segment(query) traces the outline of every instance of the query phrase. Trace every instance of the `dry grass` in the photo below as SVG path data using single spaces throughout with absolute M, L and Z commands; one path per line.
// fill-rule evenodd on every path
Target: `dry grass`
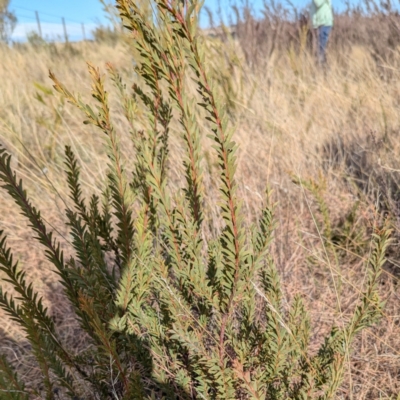
M 321 71 L 308 53 L 295 49 L 271 51 L 271 58 L 249 68 L 243 56 L 233 57 L 237 45 L 215 41 L 210 45 L 209 54 L 224 52 L 226 63 L 222 66 L 221 57 L 210 57 L 210 67 L 216 71 L 215 77 L 225 91 L 232 121 L 237 127 L 236 139 L 240 144 L 238 177 L 249 220 L 257 213 L 266 184 L 272 187 L 277 204 L 278 227 L 274 249 L 288 303 L 297 292 L 303 293 L 311 313 L 315 335 L 312 345 L 312 351 L 333 321 L 340 325 L 352 311 L 365 278 L 363 263 L 368 254 L 371 231 L 381 222 L 383 213 L 389 214 L 398 229 L 400 199 L 398 182 L 400 147 L 397 138 L 400 127 L 400 73 L 396 67 L 400 61 L 400 53 L 396 50 L 388 62 L 377 63 L 370 48 L 353 46 L 344 53 L 331 51 L 328 71 Z M 68 201 L 63 171 L 63 147 L 70 144 L 80 158 L 86 190 L 97 191 L 104 177 L 106 166 L 100 134 L 82 123 L 81 116 L 55 94 L 50 94 L 49 67 L 70 88 L 86 95 L 90 91 L 85 59 L 101 67 L 110 60 L 132 82 L 132 61 L 123 43 L 112 47 L 106 44 L 87 43 L 76 46 L 75 51 L 52 48 L 0 49 L 0 141 L 13 153 L 16 170 L 25 181 L 33 201 L 43 212 L 45 218 L 67 242 L 68 238 L 63 222 L 64 201 Z M 349 358 L 345 382 L 338 394 L 338 399 L 396 399 L 400 390 L 400 308 L 399 296 L 400 260 L 397 248 L 398 234 L 396 230 L 386 270 L 381 282 L 383 296 L 387 301 L 384 316 L 380 324 L 363 332 Z M 65 305 L 55 276 L 33 242 L 22 218 L 4 193 L 0 192 L 1 228 L 8 232 L 13 246 L 32 280 L 39 285 L 65 339 L 79 348 L 80 342 L 73 317 Z M 18 361 L 18 366 L 34 383 L 35 367 L 27 356 L 23 338 L 2 315 L 1 348 Z M 127 160 L 130 153 L 128 129 L 122 118 L 115 113 Z M 178 132 L 173 132 L 171 145 L 172 161 L 181 154 L 181 143 Z M 207 171 L 215 169 L 209 144 L 205 139 L 207 155 L 204 162 Z M 218 192 L 211 178 L 206 174 L 207 192 L 212 199 Z M 171 164 L 173 185 L 179 186 L 179 171 Z M 329 221 L 333 246 L 322 238 Z M 317 188 L 314 194 L 306 187 L 311 179 Z M 43 102 L 35 99 L 36 92 L 41 95 Z M 303 180 L 302 184 L 293 183 L 298 178 Z M 377 203 L 381 212 L 374 211 Z

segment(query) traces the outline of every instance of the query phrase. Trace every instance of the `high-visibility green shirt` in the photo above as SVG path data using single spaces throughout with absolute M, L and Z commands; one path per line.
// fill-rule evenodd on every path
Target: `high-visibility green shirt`
M 310 11 L 312 24 L 314 29 L 318 28 L 321 26 L 328 26 L 333 27 L 333 12 L 331 4 L 331 0 L 312 0 L 311 7 Z

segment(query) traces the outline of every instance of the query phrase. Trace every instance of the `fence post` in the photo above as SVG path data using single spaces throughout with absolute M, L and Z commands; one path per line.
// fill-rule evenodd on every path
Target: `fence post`
M 80 24 L 82 25 L 82 28 L 83 40 L 86 41 L 85 27 L 84 23 Z
M 38 28 L 39 34 L 42 39 L 43 39 L 41 25 L 39 15 L 37 11 L 35 11 L 36 17 Z
M 68 43 L 68 37 L 66 25 L 64 17 L 62 17 L 63 28 L 64 32 L 65 43 L 69 44 Z

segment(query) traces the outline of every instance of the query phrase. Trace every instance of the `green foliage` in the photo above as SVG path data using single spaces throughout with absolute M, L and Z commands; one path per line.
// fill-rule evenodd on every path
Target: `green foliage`
M 41 398 L 130 399 L 332 399 L 342 380 L 345 358 L 355 334 L 378 319 L 382 307 L 377 291 L 377 284 L 389 238 L 389 230 L 376 237 L 368 266 L 368 280 L 357 308 L 346 326 L 333 329 L 315 357 L 309 357 L 310 321 L 300 296 L 294 299 L 289 310 L 283 308 L 279 275 L 270 249 L 274 231 L 273 208 L 268 191 L 258 224 L 246 230 L 235 178 L 237 146 L 232 138 L 234 132 L 206 69 L 201 37 L 197 34 L 198 2 L 153 0 L 154 18 L 148 18 L 147 10 L 131 0 L 117 0 L 117 8 L 125 28 L 130 31 L 139 56 L 135 68 L 137 79 L 130 94 L 119 73 L 109 64 L 107 70 L 119 93 L 124 114 L 130 126 L 135 153 L 128 164 L 121 157 L 120 136 L 112 122 L 108 97 L 100 70 L 89 64 L 94 102 L 91 106 L 72 93 L 50 73 L 56 91 L 84 113 L 86 124 L 92 124 L 101 131 L 108 157 L 108 176 L 100 197 L 84 198 L 80 180 L 80 168 L 71 147 L 66 147 L 66 171 L 72 207 L 66 210 L 72 246 L 71 258 L 65 259 L 59 243 L 29 199 L 23 185 L 10 166 L 10 156 L 0 148 L 0 182 L 17 204 L 58 275 L 87 342 L 87 350 L 79 355 L 62 342 L 53 321 L 33 285 L 29 283 L 13 258 L 2 232 L 0 238 L 0 266 L 14 292 L 0 291 L 0 305 L 15 323 L 25 331 L 41 373 L 43 385 L 37 389 Z M 214 177 L 220 188 L 219 208 L 225 226 L 221 232 L 208 239 L 203 235 L 204 203 L 201 138 L 207 129 L 218 161 L 219 173 Z M 184 190 L 172 191 L 168 185 L 168 137 L 179 132 L 186 147 L 182 168 L 185 179 Z M 25 399 L 30 394 L 4 357 L 0 361 L 0 388 L 11 398 Z M 195 82 L 198 98 L 188 95 L 190 83 Z M 200 108 L 205 119 L 200 126 L 196 117 Z M 179 130 L 172 131 L 172 120 L 179 122 Z M 138 110 L 145 107 L 144 117 Z
M 121 36 L 121 32 L 117 31 L 115 28 L 111 28 L 106 26 L 97 26 L 92 32 L 94 39 L 96 42 L 105 43 L 115 46 L 116 42 L 117 43 Z
M 1 398 L 13 400 L 19 400 L 28 399 L 28 394 L 25 390 L 24 385 L 18 379 L 15 373 L 4 356 L 0 356 L 0 382 Z
M 28 32 L 27 36 L 28 42 L 32 47 L 37 48 L 43 47 L 47 45 L 47 43 L 40 35 L 40 34 L 35 31 L 30 31 L 32 32 Z
M 10 0 L 0 0 L 0 42 L 2 41 L 7 43 L 10 39 L 12 32 L 13 32 L 17 22 L 17 19 L 14 13 L 9 10 Z

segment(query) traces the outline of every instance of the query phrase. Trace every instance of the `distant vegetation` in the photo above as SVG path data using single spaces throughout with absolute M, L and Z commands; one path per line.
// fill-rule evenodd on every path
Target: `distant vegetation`
M 17 22 L 17 19 L 14 13 L 9 10 L 10 0 L 0 0 L 0 42 L 8 42 L 14 29 Z

